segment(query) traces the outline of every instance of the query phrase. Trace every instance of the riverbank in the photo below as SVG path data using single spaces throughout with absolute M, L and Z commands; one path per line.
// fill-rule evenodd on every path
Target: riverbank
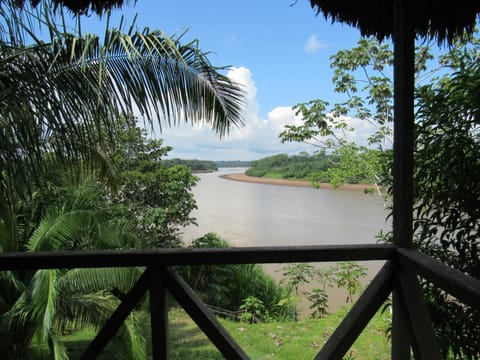
M 312 182 L 303 180 L 283 179 L 279 179 L 256 177 L 249 176 L 243 173 L 234 173 L 230 174 L 221 175 L 220 177 L 226 179 L 235 181 L 255 183 L 264 184 L 285 186 L 308 187 L 312 187 Z M 369 189 L 374 190 L 374 188 L 372 185 L 364 184 L 344 184 L 336 188 L 336 190 L 356 191 L 360 191 L 364 192 Z M 333 185 L 326 183 L 319 184 L 321 189 L 334 189 Z

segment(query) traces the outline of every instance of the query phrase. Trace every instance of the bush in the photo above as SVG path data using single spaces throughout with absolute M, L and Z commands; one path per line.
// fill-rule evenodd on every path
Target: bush
M 234 311 L 238 310 L 246 298 L 253 296 L 258 299 L 263 303 L 265 310 L 274 315 L 276 306 L 284 296 L 284 292 L 267 273 L 266 274 L 262 267 L 256 264 L 243 264 L 241 265 L 207 265 L 189 266 L 181 267 L 179 271 L 187 282 L 199 295 L 205 303 Z M 229 247 L 228 242 L 214 233 L 209 233 L 191 242 L 190 248 L 224 248 Z

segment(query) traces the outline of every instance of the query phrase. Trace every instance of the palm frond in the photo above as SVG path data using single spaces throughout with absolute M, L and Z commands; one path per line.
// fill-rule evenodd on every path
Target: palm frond
M 74 269 L 70 270 L 61 277 L 58 282 L 59 290 L 66 297 L 74 294 L 91 293 L 96 293 L 102 291 L 111 291 L 115 289 L 125 294 L 132 288 L 142 273 L 142 269 L 138 268 L 104 268 L 100 269 Z
M 94 224 L 92 210 L 77 209 L 64 212 L 60 209 L 53 209 L 48 212 L 37 227 L 26 245 L 26 250 L 29 251 L 66 250 L 75 248 L 81 241 L 82 237 L 85 233 L 90 231 L 90 227 Z
M 102 326 L 111 315 L 118 305 L 120 301 L 111 295 L 100 293 L 88 293 L 73 295 L 66 298 L 60 298 L 58 304 L 58 311 L 56 319 L 56 328 L 60 330 L 69 329 L 69 330 L 82 329 L 91 326 L 98 328 Z
M 36 42 L 29 46 L 0 42 L 0 105 L 2 109 L 0 116 L 0 166 L 4 171 L 1 185 L 6 188 L 17 186 L 19 177 L 29 179 L 42 169 L 42 155 L 51 152 L 56 154 L 62 159 L 88 158 L 98 142 L 102 140 L 103 134 L 122 113 L 139 112 L 148 123 L 169 126 L 183 122 L 206 123 L 221 136 L 227 134 L 230 126 L 241 126 L 244 97 L 242 89 L 221 72 L 226 69 L 212 67 L 208 59 L 208 53 L 201 52 L 196 41 L 182 44 L 181 37 L 169 37 L 160 31 L 124 32 L 120 29 L 108 29 L 102 43 L 99 36 L 88 34 L 82 37 L 54 30 L 55 24 L 49 24 L 53 38 L 50 43 Z
M 53 346 L 53 352 L 54 360 L 68 360 L 69 358 L 67 350 L 65 346 L 63 345 L 61 337 L 56 335 L 57 334 L 52 334 L 51 337 L 51 342 Z
M 54 317 L 56 313 L 56 304 L 57 296 L 56 281 L 58 273 L 58 270 L 38 270 L 35 274 L 32 280 L 31 298 L 32 310 L 32 318 L 36 332 L 44 342 L 46 341 L 51 334 L 54 321 Z
M 0 315 L 8 311 L 12 305 L 17 299 L 20 294 L 25 290 L 25 286 L 23 282 L 18 278 L 14 272 L 10 271 L 2 271 L 0 274 Z

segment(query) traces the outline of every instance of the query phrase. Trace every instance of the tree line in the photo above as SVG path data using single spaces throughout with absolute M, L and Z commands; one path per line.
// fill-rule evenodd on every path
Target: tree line
M 298 155 L 277 154 L 252 162 L 251 167 L 244 172 L 250 176 L 305 180 L 312 181 L 313 186 L 318 186 L 319 183 L 329 183 L 336 187 L 344 183 L 364 183 L 373 184 L 375 181 L 374 177 L 378 172 L 381 162 L 380 158 L 381 154 L 378 150 L 351 144 L 350 145 L 342 147 L 326 155 L 325 151 L 320 151 L 310 154 L 303 152 Z

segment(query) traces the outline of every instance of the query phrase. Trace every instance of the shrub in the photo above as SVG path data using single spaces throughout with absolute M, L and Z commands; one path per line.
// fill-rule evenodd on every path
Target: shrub
M 179 269 L 180 272 L 189 285 L 196 291 L 205 303 L 231 310 L 237 310 L 248 297 L 254 297 L 261 301 L 266 311 L 270 314 L 275 314 L 275 309 L 277 305 L 284 296 L 284 290 L 264 271 L 262 267 L 256 264 L 243 264 L 241 265 L 208 265 L 186 266 Z M 190 248 L 224 248 L 229 247 L 228 242 L 214 233 L 209 233 L 191 242 Z

